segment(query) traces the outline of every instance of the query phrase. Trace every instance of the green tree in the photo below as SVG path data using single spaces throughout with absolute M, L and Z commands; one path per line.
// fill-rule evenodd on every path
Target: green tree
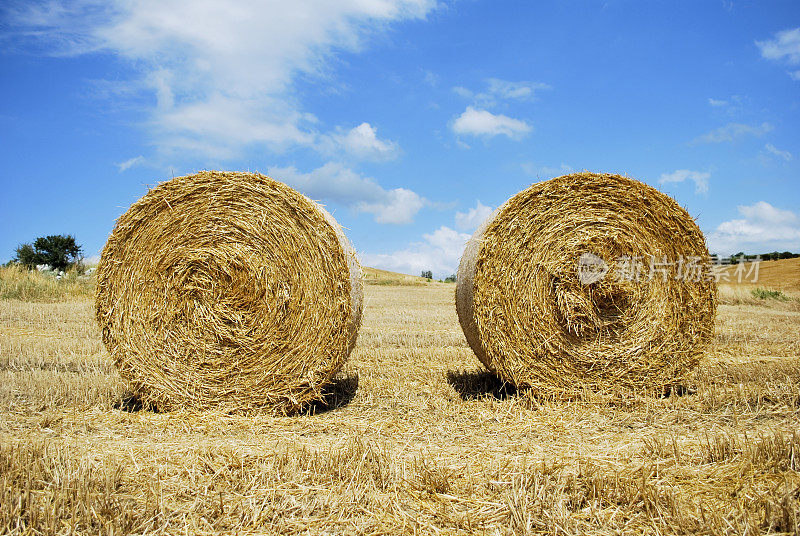
M 41 264 L 41 261 L 34 248 L 31 244 L 22 244 L 15 249 L 16 255 L 13 261 L 22 265 L 30 269 L 34 268 L 37 264 Z
M 51 235 L 50 236 L 37 238 L 33 245 L 36 251 L 42 255 L 42 260 L 56 270 L 65 270 L 80 260 L 81 252 L 82 248 L 77 244 L 73 235 Z
M 22 244 L 17 248 L 15 261 L 30 268 L 40 264 L 46 264 L 55 270 L 66 270 L 80 261 L 82 249 L 76 242 L 73 235 L 51 235 L 44 237 L 38 237 L 33 244 Z
M 432 271 L 428 270 L 429 271 L 422 271 L 421 276 L 423 278 L 430 279 L 434 278 L 433 277 Z

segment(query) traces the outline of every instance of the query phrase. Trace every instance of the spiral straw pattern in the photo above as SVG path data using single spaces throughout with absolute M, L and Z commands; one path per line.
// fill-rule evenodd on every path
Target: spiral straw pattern
M 322 395 L 322 388 L 345 362 L 356 341 L 362 310 L 363 292 L 360 266 L 350 245 L 337 223 L 322 207 L 282 183 L 256 173 L 205 171 L 169 180 L 152 189 L 120 217 L 102 253 L 97 272 L 96 317 L 101 327 L 103 341 L 123 376 L 134 386 L 143 400 L 163 410 L 220 408 L 233 411 L 262 408 L 281 413 L 292 412 Z
M 615 175 L 583 172 L 562 176 L 533 185 L 509 199 L 484 222 L 468 243 L 458 270 L 456 302 L 458 316 L 467 339 L 479 359 L 503 380 L 548 396 L 570 397 L 588 389 L 605 392 L 623 389 L 642 391 L 661 390 L 679 381 L 698 363 L 713 334 L 716 305 L 716 286 L 704 237 L 690 215 L 670 197 L 634 179 Z

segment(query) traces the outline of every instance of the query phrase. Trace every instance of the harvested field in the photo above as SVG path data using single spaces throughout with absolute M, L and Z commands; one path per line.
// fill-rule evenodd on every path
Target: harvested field
M 728 271 L 730 275 L 723 283 L 729 283 L 734 285 L 757 286 L 789 292 L 800 292 L 800 257 L 795 258 L 760 262 L 758 273 L 758 281 L 754 282 L 749 278 L 743 277 L 740 283 L 735 273 L 735 268 L 733 265 Z M 743 264 L 746 272 L 750 272 L 752 264 L 748 262 Z
M 328 396 L 329 405 L 318 404 L 295 417 L 225 415 L 220 413 L 151 413 L 126 396 L 126 388 L 100 341 L 89 298 L 56 303 L 0 302 L 0 532 L 50 534 L 265 534 L 723 534 L 796 533 L 800 516 L 800 432 L 800 312 L 772 305 L 722 305 L 717 309 L 716 334 L 704 360 L 687 382 L 667 397 L 596 398 L 591 392 L 565 403 L 533 398 L 503 386 L 481 366 L 464 338 L 453 306 L 454 285 L 433 283 L 416 286 L 366 285 L 363 324 L 356 347 Z

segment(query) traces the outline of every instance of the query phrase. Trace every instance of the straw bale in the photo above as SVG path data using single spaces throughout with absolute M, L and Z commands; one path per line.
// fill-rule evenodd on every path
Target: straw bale
M 144 401 L 164 410 L 221 408 L 233 411 L 260 408 L 289 413 L 320 397 L 324 386 L 344 364 L 356 341 L 362 311 L 363 293 L 361 270 L 353 250 L 338 224 L 322 207 L 282 183 L 256 173 L 205 171 L 169 180 L 152 189 L 120 217 L 102 253 L 97 272 L 96 317 L 102 330 L 102 339 L 122 374 L 134 387 Z
M 456 300 L 458 317 L 469 344 L 483 364 L 505 381 L 547 396 L 573 396 L 587 388 L 597 391 L 632 390 L 661 390 L 680 381 L 698 363 L 713 333 L 716 304 L 716 286 L 704 237 L 690 215 L 670 197 L 634 179 L 615 175 L 583 172 L 559 177 L 533 185 L 509 199 L 483 223 L 467 244 L 458 269 Z

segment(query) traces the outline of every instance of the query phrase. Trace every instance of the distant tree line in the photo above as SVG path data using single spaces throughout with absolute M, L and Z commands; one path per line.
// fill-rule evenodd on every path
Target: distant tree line
M 739 252 L 729 257 L 721 257 L 716 254 L 711 254 L 712 260 L 715 262 L 720 261 L 724 263 L 737 263 L 741 261 L 752 261 L 758 259 L 766 261 L 771 260 L 790 259 L 800 257 L 800 253 L 793 253 L 788 251 L 780 252 L 774 251 L 776 252 L 757 254 L 746 254 L 743 252 Z
M 761 260 L 773 260 L 788 259 L 793 258 L 800 257 L 800 253 L 793 253 L 788 251 L 780 252 L 776 252 L 761 254 Z
M 421 272 L 421 277 L 429 280 L 433 280 L 433 272 L 430 270 L 426 270 Z M 439 280 L 440 282 L 451 283 L 455 283 L 457 278 L 456 274 L 452 274 L 448 276 L 443 280 Z
M 78 245 L 74 236 L 70 235 L 51 235 L 44 237 L 39 237 L 32 243 L 22 244 L 15 249 L 16 256 L 11 262 L 32 269 L 40 265 L 48 265 L 51 269 L 59 271 L 66 270 L 79 264 L 82 260 L 82 247 Z

